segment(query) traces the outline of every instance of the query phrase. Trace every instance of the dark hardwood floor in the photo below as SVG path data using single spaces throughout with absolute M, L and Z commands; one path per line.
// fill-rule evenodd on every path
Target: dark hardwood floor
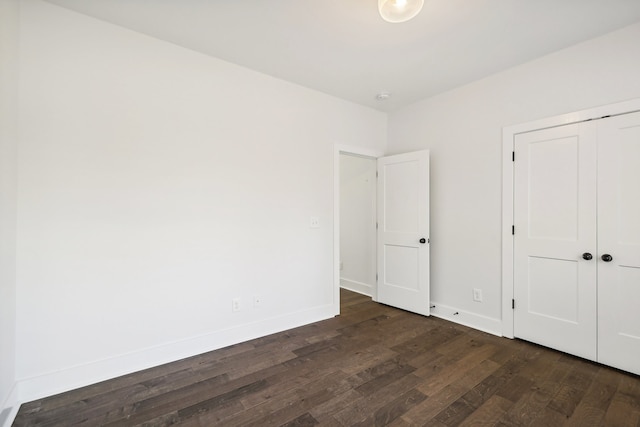
M 184 426 L 423 426 L 640 426 L 640 377 L 625 373 L 522 341 L 500 338 L 436 318 L 426 318 L 372 302 L 369 298 L 342 290 L 342 313 L 339 317 L 240 344 L 22 405 L 14 426 L 137 426 L 161 426 L 177 424 Z

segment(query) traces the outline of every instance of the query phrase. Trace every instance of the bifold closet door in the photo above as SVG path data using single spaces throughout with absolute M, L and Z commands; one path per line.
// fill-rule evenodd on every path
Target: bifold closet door
M 598 361 L 640 375 L 640 113 L 632 113 L 609 118 L 598 121 L 598 279 Z
M 597 308 L 596 269 L 596 133 L 592 121 L 526 133 L 517 135 L 515 142 L 514 183 L 514 297 L 515 301 L 514 322 L 515 336 L 592 360 L 596 360 L 596 312 Z

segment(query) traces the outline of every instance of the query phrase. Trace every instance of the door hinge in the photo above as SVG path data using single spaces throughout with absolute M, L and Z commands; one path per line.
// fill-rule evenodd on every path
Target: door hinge
M 512 161 L 515 162 L 515 151 L 512 151 Z
M 515 309 L 515 299 L 512 299 L 512 309 Z
M 512 225 L 512 235 L 515 235 L 515 227 L 516 226 Z

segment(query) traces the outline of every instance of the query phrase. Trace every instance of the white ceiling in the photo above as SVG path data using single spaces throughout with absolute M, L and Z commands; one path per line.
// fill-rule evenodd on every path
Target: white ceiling
M 640 21 L 640 0 L 426 0 L 422 12 L 413 20 L 400 24 L 386 23 L 377 13 L 377 0 L 46 0 L 53 3 L 160 39 L 354 102 L 384 111 L 391 111 L 423 98 L 431 96 L 630 24 Z M 375 100 L 375 95 L 382 91 L 392 93 L 391 99 L 383 102 Z

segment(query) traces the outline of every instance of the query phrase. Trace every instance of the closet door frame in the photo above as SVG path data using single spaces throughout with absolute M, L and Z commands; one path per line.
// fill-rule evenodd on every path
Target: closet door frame
M 503 128 L 503 139 L 502 162 L 503 171 L 502 194 L 502 336 L 509 338 L 514 338 L 514 314 L 513 310 L 514 286 L 514 237 L 512 233 L 512 229 L 514 222 L 514 164 L 513 157 L 515 136 L 521 133 L 550 128 L 622 114 L 640 111 L 640 98 L 628 101 L 560 115 L 525 123 L 510 126 Z

